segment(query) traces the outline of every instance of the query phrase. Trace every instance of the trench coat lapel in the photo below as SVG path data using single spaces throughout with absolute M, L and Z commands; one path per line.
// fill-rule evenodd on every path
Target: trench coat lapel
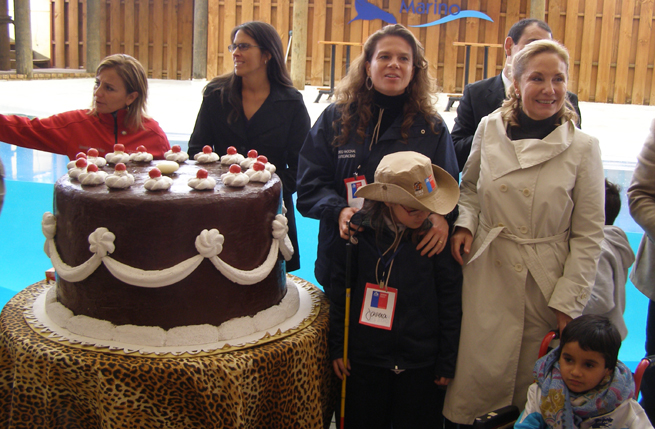
M 483 138 L 484 148 L 489 164 L 493 181 L 507 174 L 520 169 L 526 169 L 550 160 L 563 152 L 572 144 L 575 128 L 570 121 L 558 127 L 551 133 L 543 139 L 525 139 L 512 141 L 506 135 L 504 122 L 501 118 L 500 113 L 496 112 L 490 119 L 492 126 L 486 128 L 485 134 L 489 134 L 488 138 Z M 499 139 L 492 137 L 500 135 L 505 137 Z

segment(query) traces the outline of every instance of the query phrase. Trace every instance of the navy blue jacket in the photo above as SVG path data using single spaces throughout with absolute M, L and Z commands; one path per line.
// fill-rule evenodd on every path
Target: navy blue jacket
M 397 118 L 369 151 L 370 131 L 364 145 L 353 131 L 346 145 L 335 148 L 332 144 L 335 134 L 332 124 L 335 119 L 341 116 L 336 104 L 332 104 L 323 112 L 310 131 L 300 152 L 298 169 L 297 208 L 302 215 L 320 220 L 317 256 L 315 268 L 316 279 L 325 288 L 329 287 L 330 264 L 328 250 L 339 237 L 338 220 L 340 211 L 348 206 L 346 189 L 344 179 L 358 175 L 365 175 L 367 183 L 373 183 L 375 170 L 383 157 L 388 154 L 403 151 L 413 151 L 421 153 L 430 158 L 432 163 L 443 168 L 458 181 L 459 173 L 455 152 L 450 134 L 442 118 L 436 117 L 435 134 L 422 116 L 418 116 L 410 129 L 408 142 L 404 143 L 401 135 L 402 115 Z
M 386 330 L 363 325 L 359 321 L 366 282 L 376 284 L 376 267 L 380 277 L 383 264 L 377 265 L 378 257 L 393 243 L 394 233 L 387 227 L 378 235 L 358 213 L 353 216 L 353 220 L 364 226 L 364 231 L 357 233 L 358 245 L 351 245 L 351 274 L 350 278 L 351 296 L 349 338 L 349 359 L 353 362 L 391 369 L 413 369 L 434 366 L 435 377 L 453 378 L 458 350 L 462 310 L 461 305 L 462 270 L 448 249 L 433 257 L 421 256 L 414 243 L 409 239 L 409 230 L 403 238 L 397 254 L 394 258 L 387 285 L 398 290 L 392 330 Z M 346 275 L 346 240 L 338 239 L 331 252 L 333 259 L 330 288 L 328 294 L 330 301 L 330 324 L 329 341 L 331 360 L 343 357 Z

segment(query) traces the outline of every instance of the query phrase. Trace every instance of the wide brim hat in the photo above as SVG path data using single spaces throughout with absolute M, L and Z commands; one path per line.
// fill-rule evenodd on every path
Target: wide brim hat
M 425 210 L 443 215 L 450 213 L 455 207 L 459 198 L 459 187 L 457 181 L 447 172 L 441 168 L 432 164 L 429 158 L 419 153 L 410 151 L 403 151 L 384 156 L 376 169 L 373 183 L 365 185 L 356 191 L 355 196 L 371 200 L 399 204 L 419 210 Z

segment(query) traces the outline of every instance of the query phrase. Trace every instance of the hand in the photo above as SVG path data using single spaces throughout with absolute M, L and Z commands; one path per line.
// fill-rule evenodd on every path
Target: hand
M 450 382 L 453 379 L 449 378 L 441 377 L 435 380 L 435 384 L 439 385 L 440 386 L 447 386 Z
M 348 362 L 348 366 L 347 370 L 346 368 L 341 357 L 337 359 L 333 360 L 332 365 L 333 363 L 333 368 L 336 375 L 340 380 L 343 380 L 343 376 L 350 376 L 349 370 L 351 369 L 349 361 Z
M 558 330 L 561 338 L 562 332 L 563 330 L 566 326 L 572 319 L 571 317 L 564 313 L 560 311 L 553 308 L 550 309 L 553 311 L 557 318 Z
M 424 237 L 418 244 L 416 250 L 422 250 L 420 255 L 425 256 L 426 254 L 430 257 L 440 253 L 445 247 L 447 242 L 449 229 L 448 223 L 443 216 L 435 213 L 431 213 L 429 219 L 433 225 L 429 230 L 424 233 Z
M 349 226 L 349 222 L 354 213 L 360 210 L 354 207 L 347 207 L 342 209 L 339 215 L 339 227 L 340 237 L 343 239 L 348 240 L 350 235 L 348 230 Z M 362 231 L 364 229 L 354 224 L 350 226 L 356 231 Z
M 462 227 L 457 227 L 451 239 L 451 252 L 455 260 L 463 266 L 463 261 L 462 254 L 469 254 L 473 240 L 472 232 L 467 229 Z

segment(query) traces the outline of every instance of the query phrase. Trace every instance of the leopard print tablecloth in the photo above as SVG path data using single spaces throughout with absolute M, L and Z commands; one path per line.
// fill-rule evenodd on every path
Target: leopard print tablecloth
M 10 300 L 0 315 L 0 426 L 12 428 L 280 428 L 322 428 L 334 409 L 340 384 L 333 374 L 327 352 L 328 306 L 326 298 L 321 296 L 321 310 L 313 323 L 301 331 L 281 340 L 244 350 L 212 356 L 189 358 L 152 358 L 140 356 L 123 356 L 74 348 L 43 337 L 33 331 L 24 320 L 23 313 L 38 286 L 33 284 Z

